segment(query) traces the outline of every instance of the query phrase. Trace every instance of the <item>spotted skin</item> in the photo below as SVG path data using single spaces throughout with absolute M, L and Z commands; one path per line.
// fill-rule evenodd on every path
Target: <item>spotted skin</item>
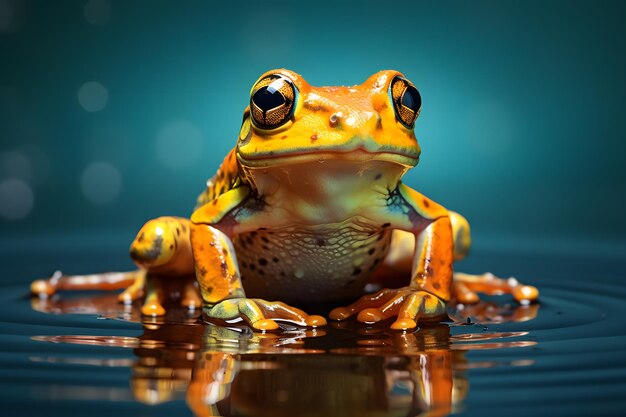
M 189 219 L 177 217 L 164 216 L 149 221 L 142 227 L 131 245 L 129 250 L 131 257 L 137 265 L 153 273 L 176 276 L 193 273 L 193 268 L 189 267 L 194 263 L 189 242 L 190 230 L 190 223 Z
M 350 225 L 328 228 L 290 228 L 274 232 L 270 231 L 259 231 L 236 236 L 234 240 L 234 247 L 240 259 L 239 263 L 246 292 L 251 296 L 265 298 L 274 298 L 290 303 L 301 304 L 309 302 L 313 299 L 323 299 L 330 302 L 353 299 L 362 294 L 363 287 L 370 281 L 373 273 L 385 256 L 389 247 L 390 231 L 358 230 Z M 293 284 L 297 285 L 298 291 L 293 291 Z
M 151 220 L 143 226 L 132 243 L 130 249 L 130 255 L 139 268 L 140 278 L 119 296 L 124 302 L 128 303 L 145 294 L 145 298 L 142 308 L 142 314 L 150 316 L 160 316 L 165 314 L 164 301 L 168 298 L 162 281 L 182 277 L 187 277 L 194 274 L 193 263 L 190 241 L 190 221 L 184 218 L 164 216 Z M 199 307 L 202 303 L 196 287 L 185 281 L 180 303 L 184 306 L 192 308 Z
M 207 182 L 205 190 L 198 196 L 195 209 L 197 209 L 205 205 L 214 201 L 218 197 L 226 192 L 235 188 L 241 185 L 241 181 L 238 164 L 236 158 L 235 150 L 234 149 L 229 152 L 219 168 L 216 174 L 210 179 Z
M 466 255 L 471 244 L 468 221 L 404 184 L 401 180 L 406 171 L 418 163 L 421 151 L 412 127 L 422 107 L 416 88 L 398 71 L 382 71 L 371 76 L 363 84 L 349 87 L 313 87 L 293 71 L 281 69 L 264 73 L 251 89 L 251 104 L 245 111 L 237 142 L 197 200 L 196 207 L 189 220 L 167 216 L 149 221 L 139 232 L 131 247 L 131 255 L 141 270 L 119 278 L 119 282 L 135 281 L 121 296 L 131 300 L 146 292 L 144 314 L 157 315 L 166 313 L 161 304 L 163 289 L 152 276 L 178 277 L 195 273 L 205 318 L 223 320 L 242 319 L 258 331 L 278 328 L 277 319 L 305 326 L 319 326 L 327 323 L 322 316 L 313 316 L 282 302 L 297 303 L 324 302 L 359 298 L 367 282 L 403 279 L 403 286 L 366 295 L 347 306 L 333 309 L 328 316 L 339 321 L 355 315 L 359 321 L 370 323 L 393 318 L 392 329 L 412 329 L 422 321 L 436 321 L 445 315 L 446 303 L 454 297 L 465 303 L 477 301 L 476 291 L 491 293 L 511 293 L 521 302 L 533 301 L 539 295 L 535 288 L 489 276 L 457 275 L 453 284 L 453 261 Z M 57 288 L 72 288 L 71 276 L 33 283 L 33 293 L 50 294 Z M 89 284 L 96 289 L 98 277 L 110 287 L 113 276 L 93 276 Z M 200 299 L 184 301 L 192 308 Z M 412 100 L 402 99 L 410 92 Z
M 244 293 L 241 283 L 240 275 L 234 248 L 230 240 L 224 233 L 213 227 L 206 225 L 193 225 L 194 255 L 196 259 L 195 266 L 196 274 L 199 284 L 201 293 L 205 302 L 214 305 L 225 299 L 243 297 Z

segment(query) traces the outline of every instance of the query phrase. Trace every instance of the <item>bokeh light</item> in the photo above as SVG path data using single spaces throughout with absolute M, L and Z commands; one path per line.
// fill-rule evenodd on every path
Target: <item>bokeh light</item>
M 7 178 L 15 178 L 27 183 L 31 181 L 32 175 L 32 168 L 31 163 L 25 155 L 17 151 L 6 151 L 0 153 L 0 179 Z
M 7 220 L 18 220 L 27 216 L 33 208 L 34 198 L 32 190 L 27 183 L 20 179 L 14 178 L 10 178 L 0 182 L 0 216 Z
M 120 192 L 122 184 L 122 177 L 119 171 L 115 166 L 108 162 L 94 162 L 87 166 L 83 172 L 80 179 L 80 185 L 84 196 L 92 203 L 97 205 L 109 203 L 115 200 L 118 196 Z
M 425 101 L 416 131 L 423 152 L 419 167 L 408 172 L 404 183 L 468 217 L 475 233 L 502 235 L 604 236 L 624 240 L 626 223 L 609 216 L 588 216 L 601 201 L 604 212 L 618 212 L 626 203 L 625 185 L 623 99 L 626 93 L 622 47 L 624 3 L 608 2 L 594 8 L 581 2 L 574 7 L 562 1 L 541 7 L 492 1 L 445 6 L 438 3 L 404 2 L 403 15 L 410 16 L 411 25 L 399 25 L 393 8 L 383 8 L 375 1 L 360 2 L 357 11 L 351 2 L 290 2 L 271 10 L 270 24 L 261 18 L 268 6 L 250 1 L 222 3 L 218 8 L 208 2 L 172 2 L 85 0 L 64 3 L 26 0 L 0 0 L 0 152 L 5 165 L 0 168 L 0 180 L 19 179 L 31 188 L 36 203 L 26 222 L 0 222 L 3 235 L 49 232 L 61 226 L 56 213 L 64 213 L 62 229 L 130 229 L 147 217 L 174 213 L 182 215 L 236 141 L 250 88 L 259 75 L 272 68 L 286 67 L 300 73 L 312 85 L 355 85 L 380 69 L 398 69 L 416 84 Z M 112 204 L 103 209 L 86 197 L 80 185 L 83 172 L 93 161 L 107 161 L 121 174 L 121 190 Z M 359 24 L 347 29 L 342 19 L 327 19 L 329 9 L 337 16 L 358 16 Z M 325 23 L 318 30 L 302 30 L 302 20 Z
M 199 129 L 189 122 L 183 121 L 176 121 L 168 124 L 161 129 L 157 136 L 156 145 L 157 155 L 164 164 L 172 168 L 178 169 L 190 166 L 197 162 L 201 158 L 203 147 L 203 136 Z
M 25 144 L 17 148 L 15 152 L 27 159 L 30 169 L 30 175 L 28 178 L 28 183 L 35 188 L 45 185 L 49 181 L 50 169 L 50 159 L 48 155 L 41 147 L 30 144 Z M 15 173 L 13 176 L 19 177 Z
M 16 0 L 0 0 L 0 32 L 9 33 L 15 32 L 22 26 L 23 20 L 23 2 Z
M 84 11 L 84 16 L 86 21 L 91 24 L 95 26 L 101 26 L 109 22 L 111 15 L 111 8 L 110 3 L 106 0 L 90 0 L 85 4 Z
M 78 100 L 80 105 L 88 112 L 97 112 L 102 110 L 107 106 L 109 91 L 101 84 L 94 81 L 83 83 L 78 92 Z

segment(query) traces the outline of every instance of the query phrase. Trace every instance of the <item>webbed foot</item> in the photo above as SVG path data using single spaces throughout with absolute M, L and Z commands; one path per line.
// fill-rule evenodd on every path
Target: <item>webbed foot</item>
M 344 320 L 358 313 L 357 320 L 364 323 L 375 323 L 393 317 L 397 317 L 396 321 L 391 325 L 391 329 L 404 330 L 417 327 L 418 321 L 437 321 L 445 317 L 446 311 L 446 304 L 443 300 L 432 294 L 416 288 L 404 287 L 396 289 L 383 289 L 373 294 L 364 296 L 349 306 L 336 308 L 330 312 L 329 317 L 334 320 Z
M 308 315 L 303 311 L 281 302 L 270 302 L 260 299 L 238 298 L 224 300 L 211 307 L 206 305 L 204 308 L 204 313 L 206 317 L 225 321 L 240 318 L 247 322 L 252 328 L 261 331 L 274 330 L 279 327 L 275 320 L 290 322 L 301 326 L 314 327 L 318 327 L 326 325 L 326 319 L 318 315 Z
M 138 269 L 137 271 L 121 272 L 110 272 L 98 274 L 80 275 L 65 275 L 60 271 L 54 272 L 49 278 L 36 280 L 31 283 L 30 289 L 32 294 L 43 298 L 50 297 L 59 291 L 98 290 L 110 290 L 121 289 L 134 286 L 137 281 L 142 282 L 144 271 Z
M 475 304 L 480 300 L 478 292 L 490 295 L 495 295 L 510 294 L 521 304 L 528 304 L 537 300 L 539 296 L 539 292 L 536 287 L 522 284 L 515 278 L 502 279 L 497 277 L 490 273 L 486 273 L 481 275 L 475 275 L 456 272 L 452 284 L 452 291 L 453 297 L 459 302 L 465 304 Z

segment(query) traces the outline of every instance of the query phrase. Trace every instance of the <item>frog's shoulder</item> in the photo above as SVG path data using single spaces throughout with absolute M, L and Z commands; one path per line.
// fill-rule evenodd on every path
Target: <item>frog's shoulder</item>
M 204 191 L 198 196 L 195 208 L 196 209 L 212 201 L 221 195 L 241 185 L 242 181 L 236 155 L 236 150 L 234 149 L 228 153 L 214 176 L 208 180 Z

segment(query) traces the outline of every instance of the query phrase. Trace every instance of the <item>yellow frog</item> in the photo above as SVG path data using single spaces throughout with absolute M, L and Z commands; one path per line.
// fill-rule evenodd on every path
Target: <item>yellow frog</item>
M 45 281 L 35 281 L 31 286 L 33 293 L 50 295 L 58 289 L 113 287 L 133 282 L 119 297 L 128 303 L 145 292 L 144 315 L 163 315 L 164 286 L 148 278 L 196 276 L 201 300 L 191 280 L 183 287 L 182 304 L 192 308 L 202 303 L 205 317 L 227 321 L 241 319 L 257 330 L 277 329 L 276 320 L 284 320 L 305 326 L 324 326 L 324 317 L 311 315 L 282 302 L 297 304 L 361 299 L 348 306 L 332 309 L 329 318 L 340 321 L 356 314 L 358 321 L 371 323 L 394 317 L 392 329 L 416 328 L 418 321 L 437 321 L 445 316 L 446 303 L 453 297 L 464 303 L 478 302 L 477 291 L 493 294 L 510 293 L 520 302 L 531 302 L 539 296 L 536 288 L 489 275 L 453 274 L 453 260 L 462 258 L 470 248 L 469 224 L 460 214 L 449 211 L 401 182 L 402 175 L 419 162 L 420 150 L 413 128 L 421 109 L 421 97 L 415 86 L 401 73 L 390 70 L 378 72 L 356 87 L 313 87 L 293 71 L 278 69 L 263 74 L 252 88 L 237 143 L 199 197 L 191 219 L 163 217 L 147 222 L 132 243 L 130 253 L 140 270 L 126 273 L 68 277 L 59 275 Z M 363 295 L 367 283 L 405 276 L 407 286 Z

